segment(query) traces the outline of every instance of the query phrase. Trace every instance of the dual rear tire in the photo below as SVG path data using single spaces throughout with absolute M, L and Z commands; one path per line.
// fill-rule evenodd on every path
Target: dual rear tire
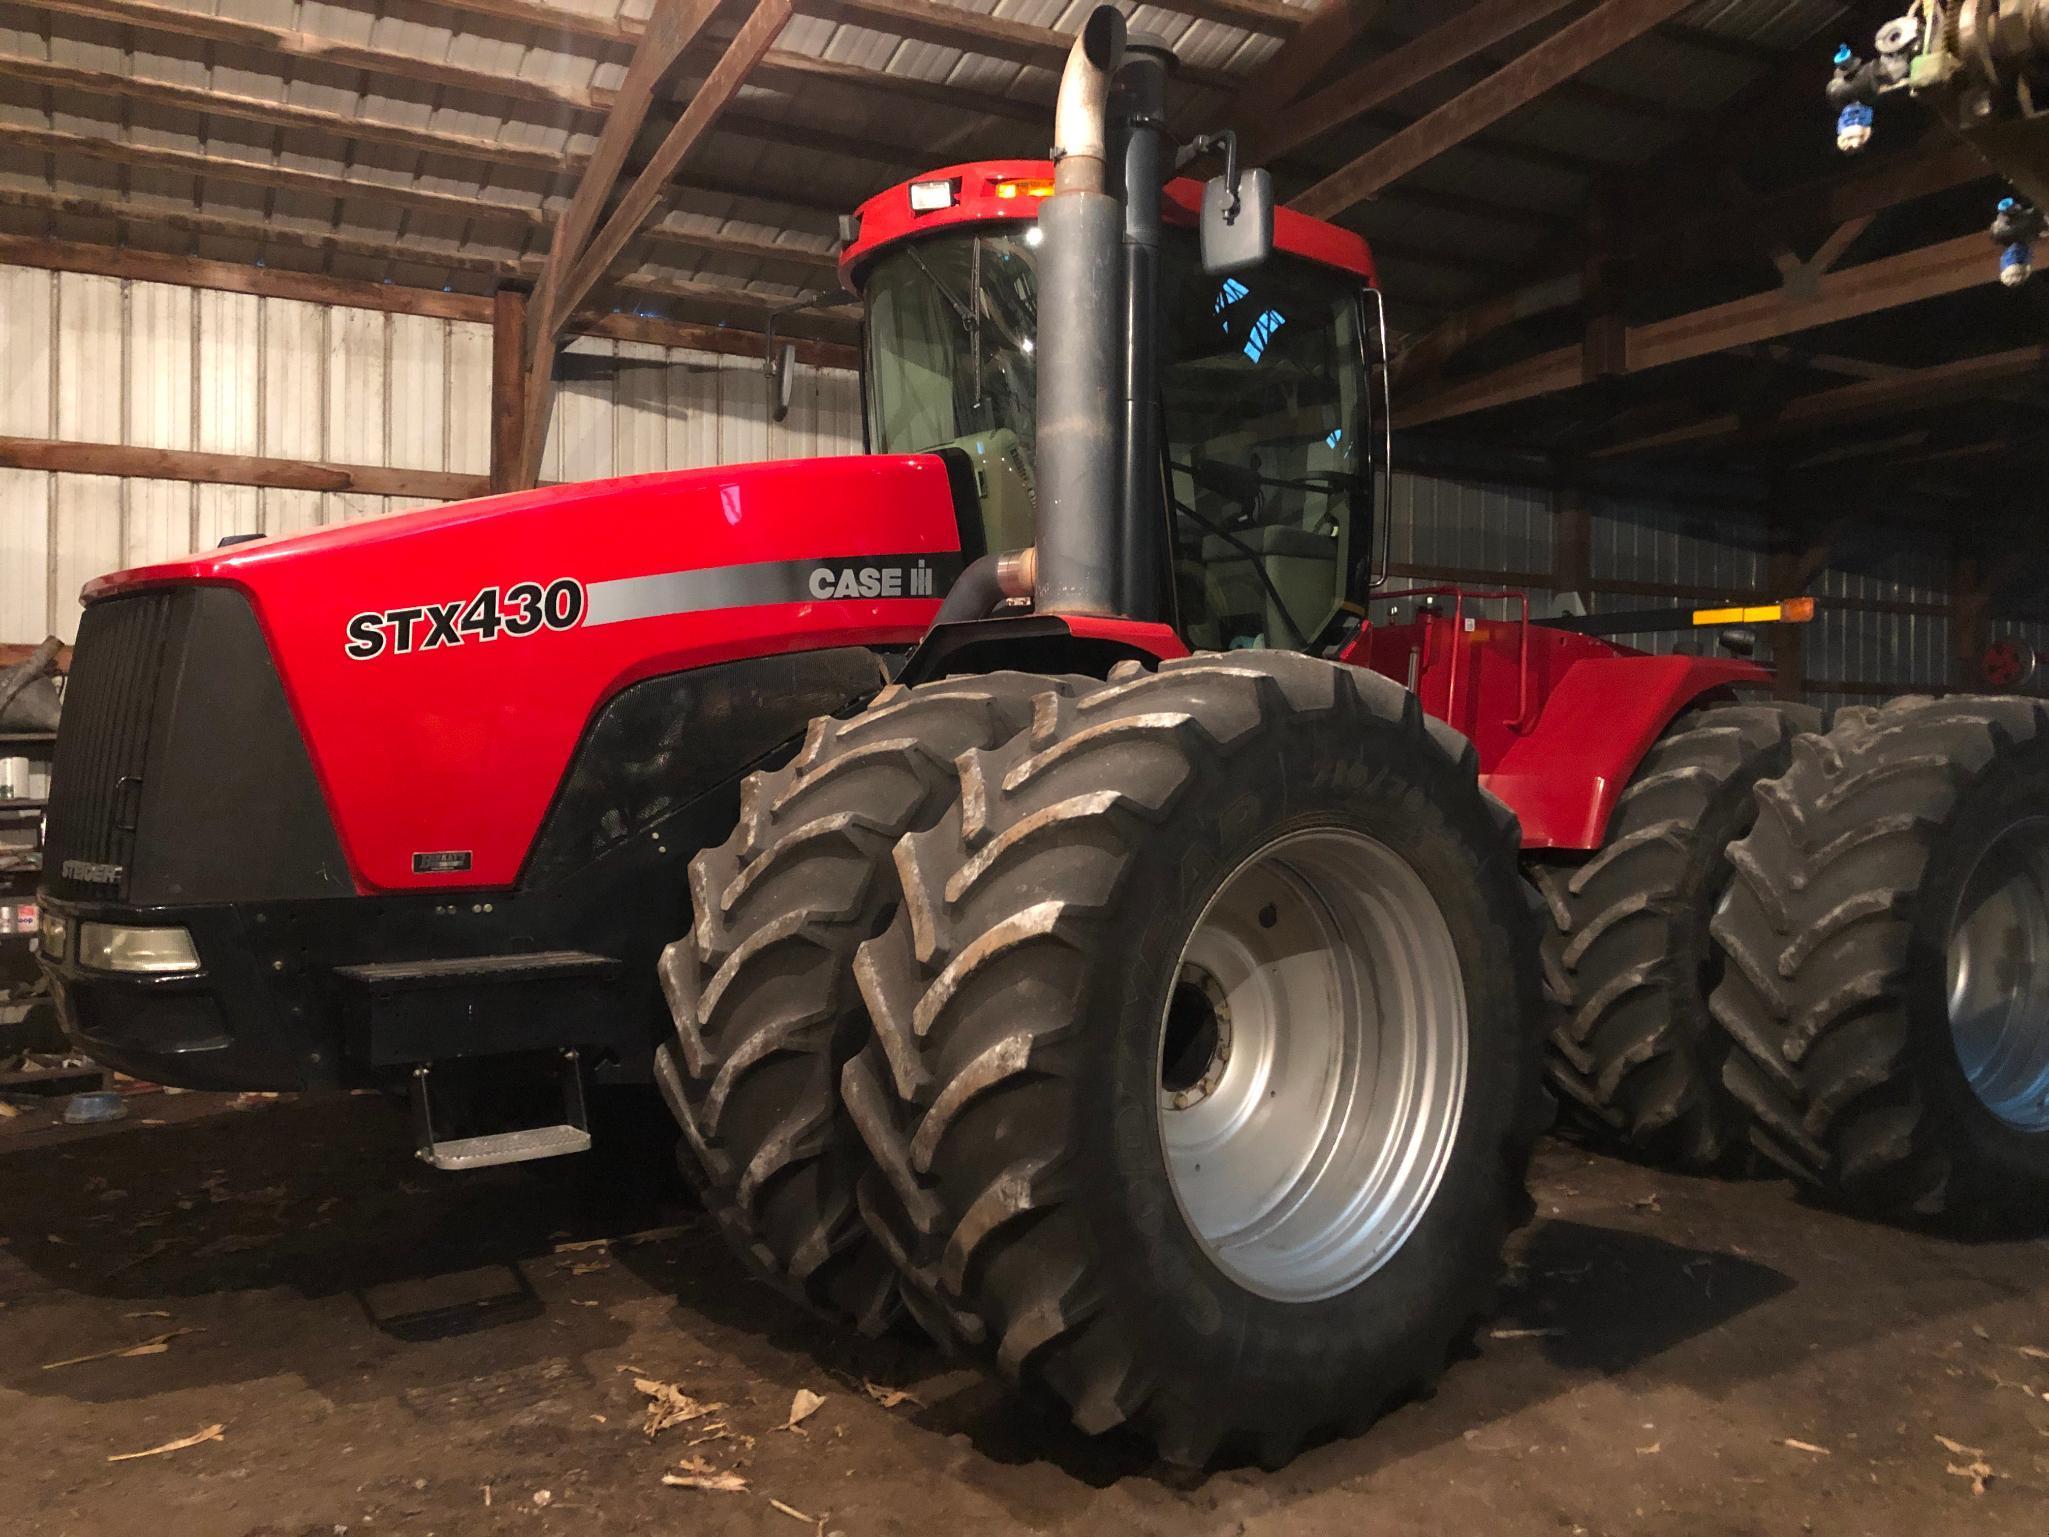
M 1710 1014 L 1708 1000 L 1723 966 L 1709 926 L 1736 876 L 1729 850 L 1756 822 L 1755 787 L 1787 770 L 1795 737 L 1822 729 L 1821 713 L 1802 705 L 1746 702 L 1706 706 L 1683 713 L 1647 752 L 1618 799 L 1602 849 L 1582 858 L 1535 857 L 1529 875 L 1544 899 L 1546 987 L 1556 1011 L 1548 1055 L 1550 1076 L 1564 1103 L 1597 1134 L 1647 1161 L 1699 1171 L 1721 1167 L 1744 1141 L 1744 1111 L 1722 1083 L 1730 1040 Z
M 1801 739 L 1787 774 L 1759 787 L 1757 825 L 1731 852 L 1739 877 L 1713 931 L 1730 961 L 1713 996 L 1714 1015 L 1737 1048 L 1725 1069 L 1728 1089 L 1750 1114 L 1755 1144 L 1795 1176 L 1853 1208 L 1889 1217 L 2023 1218 L 2038 1228 L 2049 1187 L 2049 705 L 2022 697 L 1903 699 L 1879 708 L 1842 711 L 1828 736 Z
M 699 923 L 663 962 L 678 1029 L 659 1072 L 708 1203 L 754 1270 L 820 1310 L 878 1328 L 900 1299 L 934 1335 L 1095 1431 L 1128 1424 L 1184 1464 L 1226 1453 L 1278 1464 L 1312 1435 L 1363 1425 L 1392 1400 L 1427 1386 L 1491 1301 L 1507 1236 L 1528 1214 L 1524 1166 L 1550 1105 L 1540 1083 L 1535 926 L 1521 891 L 1514 820 L 1478 788 L 1472 749 L 1384 678 L 1300 656 L 1265 652 L 1121 669 L 1102 685 L 967 680 L 894 693 L 865 715 L 819 725 L 796 762 L 750 787 L 740 830 L 692 867 Z M 926 766 L 882 768 L 895 729 L 868 717 L 918 706 L 953 732 L 942 747 L 925 726 L 892 750 Z

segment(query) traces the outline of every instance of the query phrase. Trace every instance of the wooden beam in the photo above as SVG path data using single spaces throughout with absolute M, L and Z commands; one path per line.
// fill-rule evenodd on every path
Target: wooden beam
M 2049 347 L 2030 346 L 1928 367 L 1906 370 L 1796 397 L 1767 418 L 1752 418 L 1736 413 L 1724 414 L 1598 449 L 1593 457 L 1607 460 L 1650 451 L 1737 440 L 1756 440 L 1941 406 L 1983 395 L 1988 388 L 2049 369 Z
M 468 222 L 479 220 L 516 227 L 529 235 L 544 233 L 554 222 L 542 209 L 333 175 L 212 154 L 134 144 L 121 140 L 0 124 L 0 147 L 13 142 L 28 153 L 74 154 L 104 162 L 275 188 L 341 201 L 352 200 L 403 207 Z M 649 239 L 667 248 L 797 267 L 817 279 L 837 272 L 836 259 L 830 254 L 714 232 L 695 232 L 657 225 L 646 232 Z M 450 253 L 445 258 L 451 267 L 487 270 L 478 261 Z M 80 214 L 89 213 L 88 200 L 71 200 Z M 485 257 L 490 270 L 503 270 L 505 262 Z M 9 199 L 10 189 L 0 189 L 0 199 Z M 422 256 L 403 257 L 430 265 Z M 756 298 L 756 303 L 781 302 Z
M 282 128 L 292 132 L 328 135 L 340 141 L 386 143 L 409 151 L 554 178 L 579 174 L 589 160 L 588 154 L 522 145 L 439 130 L 416 128 L 339 112 L 275 102 L 166 81 L 56 64 L 17 55 L 0 54 L 0 73 L 47 86 Z M 847 135 L 804 121 L 784 122 L 734 110 L 721 119 L 719 130 L 762 142 L 811 149 L 830 131 L 834 153 L 908 171 L 929 164 L 929 146 L 894 143 L 860 135 Z M 699 173 L 691 185 L 706 192 L 824 212 L 844 212 L 844 199 L 829 200 L 783 185 Z M 98 138 L 114 138 L 112 129 Z
M 1583 603 L 1589 598 L 1592 587 L 1591 549 L 1592 535 L 1590 503 L 1583 486 L 1573 485 L 1554 494 L 1553 565 L 1550 584 L 1555 593 L 1577 595 Z
M 339 139 L 381 143 L 424 154 L 447 155 L 488 164 L 552 174 L 581 163 L 582 159 L 549 149 L 437 130 L 425 130 L 354 115 L 242 95 L 233 92 L 146 77 L 78 67 L 15 54 L 0 54 L 0 76 L 9 76 L 57 90 L 72 90 L 306 133 L 329 135 Z
M 367 240 L 273 221 L 231 218 L 129 199 L 99 200 L 0 187 L 0 205 L 33 209 L 66 217 L 112 223 L 121 229 L 162 229 L 195 236 L 245 241 L 262 249 L 280 246 L 404 267 L 476 275 L 496 282 L 531 282 L 539 273 L 540 258 L 495 256 L 416 243 Z M 764 310 L 783 302 L 772 297 L 706 282 L 688 283 L 651 277 L 626 277 L 618 285 L 625 292 L 687 301 L 695 310 L 722 319 L 758 320 Z M 701 248 L 714 254 L 744 254 L 764 260 L 787 254 L 793 267 L 822 280 L 837 271 L 832 258 L 720 236 L 664 236 L 659 244 Z
M 838 23 L 849 24 L 911 40 L 1058 73 L 1073 44 L 1071 31 L 1032 24 L 933 0 L 796 0 L 796 9 L 803 14 Z M 1219 90 L 1235 89 L 1241 78 L 1226 71 L 1185 64 L 1176 70 L 1176 78 L 1184 83 Z
M 1275 158 L 1343 125 L 1570 4 L 1576 0 L 1483 0 L 1389 52 L 1347 73 L 1276 115 L 1277 103 L 1251 104 L 1250 155 L 1259 161 Z
M 521 457 L 522 482 L 531 485 L 538 476 L 552 400 L 552 362 L 556 337 L 571 311 L 598 285 L 653 214 L 679 169 L 773 44 L 793 14 L 790 0 L 754 0 L 753 9 L 688 105 L 589 239 L 549 259 L 554 281 L 545 273 L 530 316 L 526 425 Z
M 1991 594 L 1982 563 L 1974 552 L 1960 539 L 1953 542 L 1949 580 L 1950 608 L 1948 631 L 1951 683 L 1961 689 L 1981 689 L 1986 686 L 1981 663 L 1990 638 Z
M 133 478 L 163 479 L 210 484 L 237 484 L 273 488 L 460 501 L 486 494 L 490 478 L 456 473 L 14 437 L 0 437 L 0 467 Z
M 417 54 L 360 46 L 316 34 L 212 14 L 154 0 L 36 0 L 40 9 L 81 16 L 204 43 L 225 43 L 269 55 L 366 73 L 373 78 L 394 76 L 436 86 L 584 112 L 603 111 L 611 94 L 595 88 L 559 85 L 527 77 L 492 73 L 436 61 Z
M 492 364 L 490 424 L 490 488 L 494 493 L 515 490 L 519 484 L 522 441 L 526 423 L 525 393 L 527 384 L 526 341 L 527 294 L 517 289 L 501 288 L 492 297 Z
M 1561 29 L 1501 69 L 1320 182 L 1293 201 L 1291 206 L 1312 216 L 1331 220 L 1406 174 L 1466 140 L 1685 8 L 1691 0 L 1604 0 L 1594 11 Z
M 291 59 L 302 65 L 346 72 L 351 89 L 365 72 L 373 78 L 395 77 L 481 95 L 527 108 L 507 114 L 559 127 L 573 126 L 610 108 L 613 92 L 597 87 L 559 87 L 513 75 L 436 63 L 411 54 L 347 44 L 312 34 L 206 14 L 156 0 L 51 0 L 41 8 L 76 15 L 151 34 L 198 43 L 227 43 Z M 762 62 L 762 84 L 781 87 L 793 95 L 819 83 L 859 91 L 884 105 L 908 99 L 976 121 L 998 116 L 1039 126 L 1047 120 L 1046 104 L 892 74 L 883 70 L 773 49 Z M 631 45 L 644 31 L 639 23 L 612 23 L 552 7 L 533 6 L 559 23 L 555 30 Z M 432 0 L 451 9 L 500 14 L 505 8 L 496 0 Z M 604 30 L 591 32 L 585 22 Z
M 492 300 L 489 296 L 350 279 L 135 249 L 0 233 L 0 264 L 91 273 L 121 278 L 486 324 L 492 323 Z M 741 325 L 708 325 L 673 319 L 581 310 L 570 318 L 567 332 L 713 353 L 760 358 L 761 331 Z M 843 342 L 791 335 L 800 361 L 823 368 L 853 370 L 859 366 L 858 348 Z
M 562 317 L 591 291 L 617 260 L 629 241 L 639 234 L 687 157 L 698 145 L 792 16 L 791 0 L 754 0 L 753 10 L 710 75 L 706 78 L 649 160 L 623 192 L 612 211 L 579 254 L 568 277 L 549 305 L 548 328 L 554 330 Z
M 0 144 L 25 154 L 63 154 L 198 178 L 217 177 L 340 201 L 354 200 L 410 209 L 467 223 L 482 220 L 534 230 L 547 222 L 539 206 L 506 203 L 487 197 L 438 192 L 404 185 L 330 175 L 278 164 L 89 135 L 0 123 Z
M 1396 381 L 1411 384 L 1430 381 L 1468 344 L 1516 322 L 1569 307 L 1579 302 L 1583 292 L 1584 273 L 1575 272 L 1489 298 L 1452 314 L 1402 352 L 1396 360 Z
M 233 262 L 13 234 L 0 234 L 0 264 L 75 272 L 304 301 L 312 303 L 469 321 L 489 319 L 489 300 L 475 295 L 341 278 Z
M 125 250 L 128 230 L 169 231 L 190 237 L 242 241 L 264 249 L 284 248 L 398 266 L 408 266 L 499 280 L 520 276 L 523 264 L 516 260 L 412 241 L 405 244 L 332 234 L 328 230 L 253 218 L 234 218 L 193 210 L 189 205 L 125 198 L 91 198 L 0 186 L 0 205 L 117 226 L 116 241 L 75 242 L 84 249 Z M 187 259 L 175 253 L 162 253 L 169 260 Z M 51 242 L 60 246 L 74 243 L 59 238 Z
M 556 224 L 528 318 L 530 351 L 551 343 L 560 322 L 555 316 L 557 297 L 575 261 L 581 255 L 671 69 L 716 9 L 717 0 L 657 0 L 590 158 L 563 215 Z M 561 307 L 564 314 L 582 298 L 577 294 Z
M 1983 237 L 1974 234 L 1828 274 L 1819 280 L 1811 297 L 1802 298 L 1778 289 L 1660 321 L 1627 328 L 1624 372 L 1634 373 L 1955 292 L 1990 281 L 1993 267 Z M 1569 389 L 1582 381 L 1582 348 L 1568 345 L 1489 373 L 1456 381 L 1396 412 L 1397 426 L 1412 427 Z
M 1261 117 L 1293 102 L 1336 59 L 1383 16 L 1392 0 L 1323 0 L 1316 10 L 1242 85 L 1225 112 L 1226 120 L 1244 131 Z

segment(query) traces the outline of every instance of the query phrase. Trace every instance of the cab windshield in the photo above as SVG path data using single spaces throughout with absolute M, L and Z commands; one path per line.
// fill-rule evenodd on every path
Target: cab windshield
M 1191 232 L 1171 230 L 1162 250 L 1160 383 L 1165 445 L 1163 483 L 1172 508 L 1176 596 L 1183 632 L 1196 646 L 1307 648 L 1336 613 L 1356 559 L 1365 553 L 1370 515 L 1360 291 L 1357 279 L 1278 254 L 1254 272 L 1222 279 L 1203 274 Z M 1035 386 L 1035 225 L 942 232 L 879 256 L 865 285 L 868 439 L 876 452 L 920 452 L 947 445 L 962 448 L 975 463 L 988 549 L 1016 549 L 1031 542 Z

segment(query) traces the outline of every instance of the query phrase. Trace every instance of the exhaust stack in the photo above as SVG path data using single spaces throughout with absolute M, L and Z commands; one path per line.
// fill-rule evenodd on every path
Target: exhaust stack
M 1036 607 L 1040 612 L 1112 615 L 1121 612 L 1120 421 L 1124 217 L 1121 202 L 1106 191 L 1111 80 L 1123 62 L 1126 26 L 1121 12 L 1099 5 L 1083 24 L 1063 71 L 1055 112 L 1054 191 L 1041 203 L 1037 333 L 1037 482 Z

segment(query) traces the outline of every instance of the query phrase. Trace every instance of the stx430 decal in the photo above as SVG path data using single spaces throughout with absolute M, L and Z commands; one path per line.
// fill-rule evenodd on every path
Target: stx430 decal
M 472 641 L 492 641 L 501 634 L 524 638 L 545 629 L 568 630 L 582 622 L 586 607 L 585 589 L 576 579 L 562 578 L 546 583 L 522 582 L 506 587 L 488 586 L 469 599 L 358 613 L 347 622 L 345 652 L 351 659 L 370 660 L 388 651 L 398 654 L 431 650 Z

